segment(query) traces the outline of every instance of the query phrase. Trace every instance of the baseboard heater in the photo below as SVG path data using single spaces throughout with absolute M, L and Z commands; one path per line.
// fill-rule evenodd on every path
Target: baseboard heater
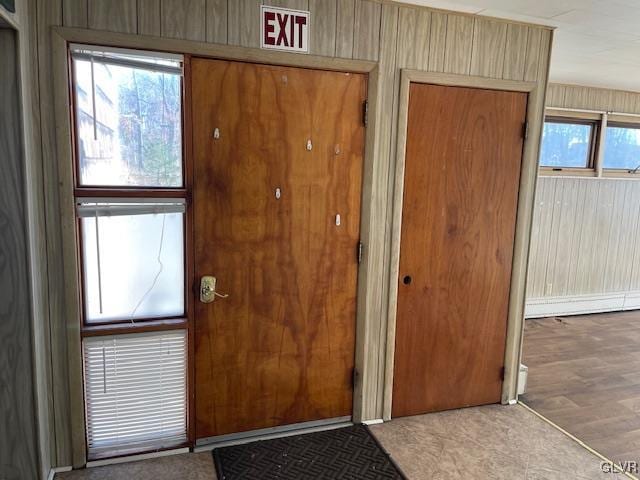
M 555 316 L 579 315 L 586 314 L 640 309 L 640 291 L 633 291 L 631 292 L 619 292 L 600 294 L 594 294 L 554 297 L 543 297 L 527 299 L 525 309 L 525 318 L 537 318 Z

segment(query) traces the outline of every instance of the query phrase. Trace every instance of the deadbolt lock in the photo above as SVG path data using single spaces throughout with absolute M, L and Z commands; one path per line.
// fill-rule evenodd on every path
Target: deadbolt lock
M 217 281 L 215 276 L 202 276 L 200 284 L 200 301 L 203 303 L 212 303 L 216 297 L 223 298 L 227 298 L 229 294 L 223 294 L 216 291 L 216 285 Z

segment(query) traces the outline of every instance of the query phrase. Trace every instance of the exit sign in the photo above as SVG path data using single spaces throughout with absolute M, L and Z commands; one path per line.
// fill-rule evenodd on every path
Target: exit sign
M 309 53 L 309 34 L 310 12 L 297 10 L 287 9 L 262 5 L 261 8 L 261 48 L 296 52 L 301 53 Z

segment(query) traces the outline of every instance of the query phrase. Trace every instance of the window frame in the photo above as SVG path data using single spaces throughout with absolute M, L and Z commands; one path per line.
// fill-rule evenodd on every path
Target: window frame
M 75 64 L 71 50 L 74 45 L 68 44 L 69 93 L 71 119 L 70 120 L 72 146 L 71 151 L 72 155 L 73 187 L 74 205 L 99 197 L 102 201 L 117 201 L 125 199 L 144 199 L 148 201 L 160 201 L 170 199 L 182 199 L 185 203 L 182 230 L 183 238 L 184 310 L 182 315 L 174 316 L 144 317 L 133 320 L 124 318 L 106 321 L 88 321 L 87 316 L 85 279 L 83 253 L 83 230 L 81 218 L 75 215 L 76 237 L 76 253 L 78 272 L 81 337 L 88 336 L 135 333 L 189 328 L 192 316 L 191 279 L 193 268 L 191 258 L 191 233 L 192 219 L 190 195 L 191 187 L 190 148 L 190 120 L 186 108 L 188 97 L 186 77 L 191 56 L 183 55 L 182 70 L 180 77 L 181 113 L 181 151 L 182 187 L 135 186 L 106 186 L 82 185 L 80 179 L 80 147 L 77 137 L 78 126 L 76 90 L 77 80 Z M 87 48 L 104 49 L 111 52 L 113 48 L 86 44 Z M 160 58 L 165 52 L 148 51 L 150 54 L 157 53 Z M 115 49 L 126 53 L 127 49 Z
M 68 117 L 70 174 L 72 182 L 70 192 L 74 203 L 73 220 L 75 242 L 73 254 L 75 258 L 74 272 L 77 288 L 75 293 L 79 326 L 80 348 L 87 337 L 133 334 L 174 330 L 187 330 L 187 440 L 178 444 L 159 447 L 135 448 L 129 451 L 118 451 L 89 454 L 86 423 L 84 427 L 84 444 L 86 459 L 90 461 L 106 458 L 117 458 L 124 455 L 139 454 L 193 446 L 195 442 L 195 415 L 193 390 L 195 382 L 194 355 L 195 336 L 194 319 L 196 295 L 195 290 L 193 248 L 194 225 L 192 201 L 193 173 L 192 119 L 190 82 L 192 53 L 180 52 L 182 59 L 181 89 L 182 187 L 144 187 L 136 186 L 120 187 L 98 186 L 94 187 L 80 186 L 78 180 L 78 144 L 76 140 L 76 108 L 74 68 L 71 49 L 76 43 L 66 42 L 66 84 L 68 99 Z M 183 199 L 185 203 L 183 226 L 184 298 L 184 315 L 180 317 L 129 320 L 104 324 L 86 323 L 84 311 L 84 292 L 81 236 L 80 227 L 81 220 L 75 212 L 76 203 L 92 197 L 117 201 L 124 198 L 171 199 Z M 97 49 L 131 51 L 127 48 L 114 47 L 90 42 L 82 42 L 85 46 Z M 164 55 L 166 51 L 139 48 L 134 51 Z M 84 397 L 84 369 L 81 376 L 84 408 L 86 404 Z
M 614 168 L 605 166 L 606 146 L 606 131 L 609 127 L 618 128 L 632 129 L 640 131 L 640 122 L 634 122 L 627 120 L 618 120 L 614 117 L 613 119 L 609 119 L 604 129 L 605 131 L 605 139 L 602 151 L 602 157 L 600 160 L 602 167 L 603 175 L 612 176 L 629 176 L 633 177 L 640 174 L 640 167 L 634 173 L 633 169 L 625 168 Z M 638 163 L 640 164 L 640 159 Z
M 545 115 L 543 126 L 544 133 L 544 126 L 548 123 L 558 124 L 583 125 L 591 126 L 586 166 L 582 167 L 573 167 L 565 166 L 561 167 L 551 166 L 545 166 L 540 163 L 542 159 L 540 154 L 539 169 L 541 174 L 565 174 L 569 172 L 573 174 L 590 175 L 595 175 L 597 168 L 599 144 L 600 138 L 601 122 L 599 118 L 591 115 L 585 115 L 581 116 L 575 115 L 565 115 L 559 112 L 550 112 Z M 541 136 L 540 152 L 542 151 L 543 137 Z

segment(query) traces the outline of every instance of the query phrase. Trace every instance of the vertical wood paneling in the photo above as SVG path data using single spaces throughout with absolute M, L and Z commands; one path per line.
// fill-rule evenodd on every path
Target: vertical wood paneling
M 556 185 L 556 179 L 551 178 L 541 184 L 540 189 L 536 198 L 536 208 L 539 209 L 538 239 L 537 248 L 534 255 L 542 261 L 534 263 L 536 273 L 535 278 L 535 282 L 532 288 L 532 292 L 540 292 L 543 296 L 547 288 L 546 281 L 546 275 L 547 259 L 543 252 L 550 252 L 549 246 L 552 218 Z
M 161 0 L 137 0 L 137 22 L 138 34 L 142 35 L 161 36 Z
M 530 240 L 530 258 L 536 257 L 537 252 L 540 239 L 540 218 L 542 210 L 539 206 L 540 199 L 542 196 L 546 183 L 539 178 L 534 203 L 532 223 L 532 228 Z M 538 285 L 539 267 L 540 262 L 531 262 L 530 260 L 527 277 L 527 296 L 533 298 L 540 296 L 540 292 L 535 287 Z
M 90 29 L 103 30 L 126 33 L 137 33 L 137 11 L 136 0 L 112 0 L 108 1 L 98 0 L 88 0 L 88 25 Z
M 161 33 L 163 37 L 200 41 L 205 41 L 206 37 L 206 7 L 205 0 L 161 0 Z
M 525 81 L 536 81 L 538 78 L 538 73 L 540 52 L 542 41 L 543 31 L 535 28 L 529 28 L 527 41 L 525 65 L 524 78 Z
M 566 188 L 565 182 L 560 181 L 555 183 L 554 195 L 552 199 L 551 220 L 548 243 L 547 248 L 550 253 L 547 259 L 545 275 L 546 286 L 548 294 L 553 294 L 555 285 L 554 284 L 557 266 L 556 256 L 558 251 L 559 235 L 563 209 L 564 208 L 563 201 L 564 192 Z
M 20 93 L 18 78 L 19 67 L 17 54 L 18 42 L 14 30 L 0 29 L 0 56 L 4 65 L 0 72 L 0 83 L 4 91 L 0 98 L 0 157 L 2 161 L 2 173 L 0 180 L 0 383 L 0 478 L 38 478 L 38 447 L 32 360 L 32 339 L 27 254 L 26 221 L 26 210 L 23 199 L 25 182 L 23 164 L 23 152 L 21 130 Z
M 524 79 L 524 73 L 527 48 L 528 27 L 524 25 L 514 24 L 507 25 L 506 42 L 504 61 L 503 78 L 509 80 L 517 80 L 519 81 Z
M 444 72 L 444 65 L 448 18 L 446 14 L 438 12 L 432 12 L 431 17 L 429 56 L 428 70 L 435 72 Z
M 571 108 L 584 109 L 622 113 L 640 113 L 640 93 L 572 85 L 550 84 L 547 97 L 547 106 L 555 108 Z
M 48 293 L 51 340 L 51 357 L 53 412 L 55 431 L 56 465 L 66 466 L 80 459 L 73 457 L 73 444 L 71 426 L 73 421 L 70 404 L 66 320 L 64 304 L 65 290 L 63 260 L 59 254 L 62 250 L 61 234 L 59 222 L 46 221 L 47 260 L 49 289 Z M 39 100 L 39 112 L 41 151 L 43 169 L 45 202 L 43 206 L 45 218 L 56 219 L 60 217 L 55 131 L 56 121 L 53 103 L 55 98 L 52 82 L 53 75 L 52 62 L 51 33 L 50 26 L 62 25 L 62 0 L 37 0 L 37 20 L 38 80 L 40 85 Z M 80 457 L 85 455 L 80 451 Z
M 633 251 L 630 257 L 631 265 L 630 284 L 629 289 L 632 291 L 640 290 L 640 242 L 634 241 L 632 249 Z M 630 214 L 635 216 L 637 222 L 633 238 L 636 239 L 640 238 L 640 212 L 640 189 L 635 189 L 633 198 L 637 201 L 630 206 Z
M 504 64 L 507 33 L 507 24 L 498 21 L 476 18 L 474 23 L 472 56 L 471 61 L 471 74 L 474 75 L 492 78 L 502 78 L 504 69 Z
M 627 244 L 624 240 L 629 237 L 626 233 L 632 228 L 632 223 L 626 223 L 625 220 L 630 220 L 626 214 L 630 199 L 630 182 L 615 182 L 615 187 L 611 228 L 608 233 L 606 252 L 606 268 L 603 280 L 603 290 L 612 292 L 623 291 L 628 287 L 629 279 L 622 264 L 628 263 L 626 259 Z
M 398 36 L 397 57 L 397 64 L 398 68 L 408 68 L 422 70 L 427 70 L 428 66 L 431 31 L 431 14 L 428 10 L 407 8 L 402 7 L 399 12 Z
M 62 9 L 64 26 L 69 27 L 87 28 L 88 24 L 88 0 L 63 0 Z
M 640 291 L 640 269 L 640 238 L 638 234 L 640 227 L 640 182 L 633 180 L 606 178 L 601 179 L 560 177 L 540 177 L 534 216 L 527 298 L 555 297 Z
M 546 106 L 551 107 L 564 107 L 564 99 L 565 89 L 563 85 L 559 85 L 550 84 L 547 91 L 547 95 Z
M 624 250 L 622 257 L 619 261 L 621 265 L 621 276 L 628 279 L 628 290 L 633 291 L 640 290 L 640 286 L 635 280 L 634 275 L 637 270 L 636 254 L 640 254 L 640 244 L 637 240 L 640 234 L 640 188 L 635 188 L 632 183 L 629 187 L 629 195 L 628 199 L 625 203 L 625 215 L 623 219 L 624 224 L 628 226 L 625 230 L 626 237 L 622 240 L 627 246 Z
M 309 6 L 309 0 L 263 0 L 261 4 L 272 6 L 301 10 L 308 10 Z
M 330 56 L 334 56 L 336 49 L 336 33 L 337 13 L 337 0 L 309 0 L 309 9 L 311 17 L 310 46 L 310 52 L 315 55 Z
M 577 193 L 577 206 L 575 211 L 573 231 L 573 236 L 571 244 L 571 250 L 566 254 L 570 257 L 567 269 L 567 282 L 564 295 L 566 295 L 573 291 L 578 281 L 577 272 L 581 254 L 581 241 L 585 224 L 585 215 L 591 215 L 591 207 L 587 202 L 587 189 L 584 188 L 580 180 L 576 179 L 575 181 Z M 544 295 L 543 291 L 540 295 Z
M 228 5 L 228 0 L 206 0 L 206 41 L 211 43 L 226 44 L 227 42 Z
M 604 283 L 605 273 L 607 269 L 606 256 L 608 236 L 613 223 L 614 207 L 615 185 L 613 182 L 601 182 L 600 186 L 599 199 L 598 204 L 594 206 L 596 219 L 593 233 L 594 245 L 592 251 L 591 266 L 591 270 L 590 274 L 587 278 L 587 293 L 603 292 L 604 288 Z
M 381 4 L 370 0 L 356 0 L 355 9 L 354 41 L 353 58 L 363 60 L 377 60 L 379 55 L 380 41 Z
M 228 43 L 231 45 L 236 45 L 248 47 L 259 47 L 260 43 L 259 33 L 260 27 L 260 10 L 261 0 L 234 0 L 228 2 Z
M 474 17 L 449 14 L 447 21 L 447 26 L 444 65 L 444 72 L 448 73 L 463 74 L 468 75 L 470 72 L 473 43 Z
M 25 176 L 28 181 L 25 193 L 28 215 L 30 274 L 30 286 L 32 300 L 34 369 L 36 388 L 37 419 L 39 435 L 40 478 L 47 478 L 52 467 L 57 464 L 55 431 L 51 358 L 51 338 L 49 316 L 47 249 L 43 169 L 41 152 L 39 100 L 37 21 L 25 21 L 21 30 L 20 49 L 20 60 L 22 67 L 21 82 L 23 105 Z M 21 14 L 24 19 L 36 19 L 36 1 L 30 0 L 24 2 Z
M 336 25 L 336 57 L 349 58 L 353 58 L 354 38 L 355 12 L 355 0 L 337 0 Z
M 596 229 L 596 216 L 594 213 L 600 198 L 600 184 L 596 182 L 591 182 L 583 186 L 587 189 L 585 200 L 585 207 L 584 214 L 582 218 L 582 233 L 578 250 L 578 259 L 577 263 L 574 287 L 577 291 L 587 293 L 589 280 L 593 266 L 592 258 L 596 249 L 594 232 Z

